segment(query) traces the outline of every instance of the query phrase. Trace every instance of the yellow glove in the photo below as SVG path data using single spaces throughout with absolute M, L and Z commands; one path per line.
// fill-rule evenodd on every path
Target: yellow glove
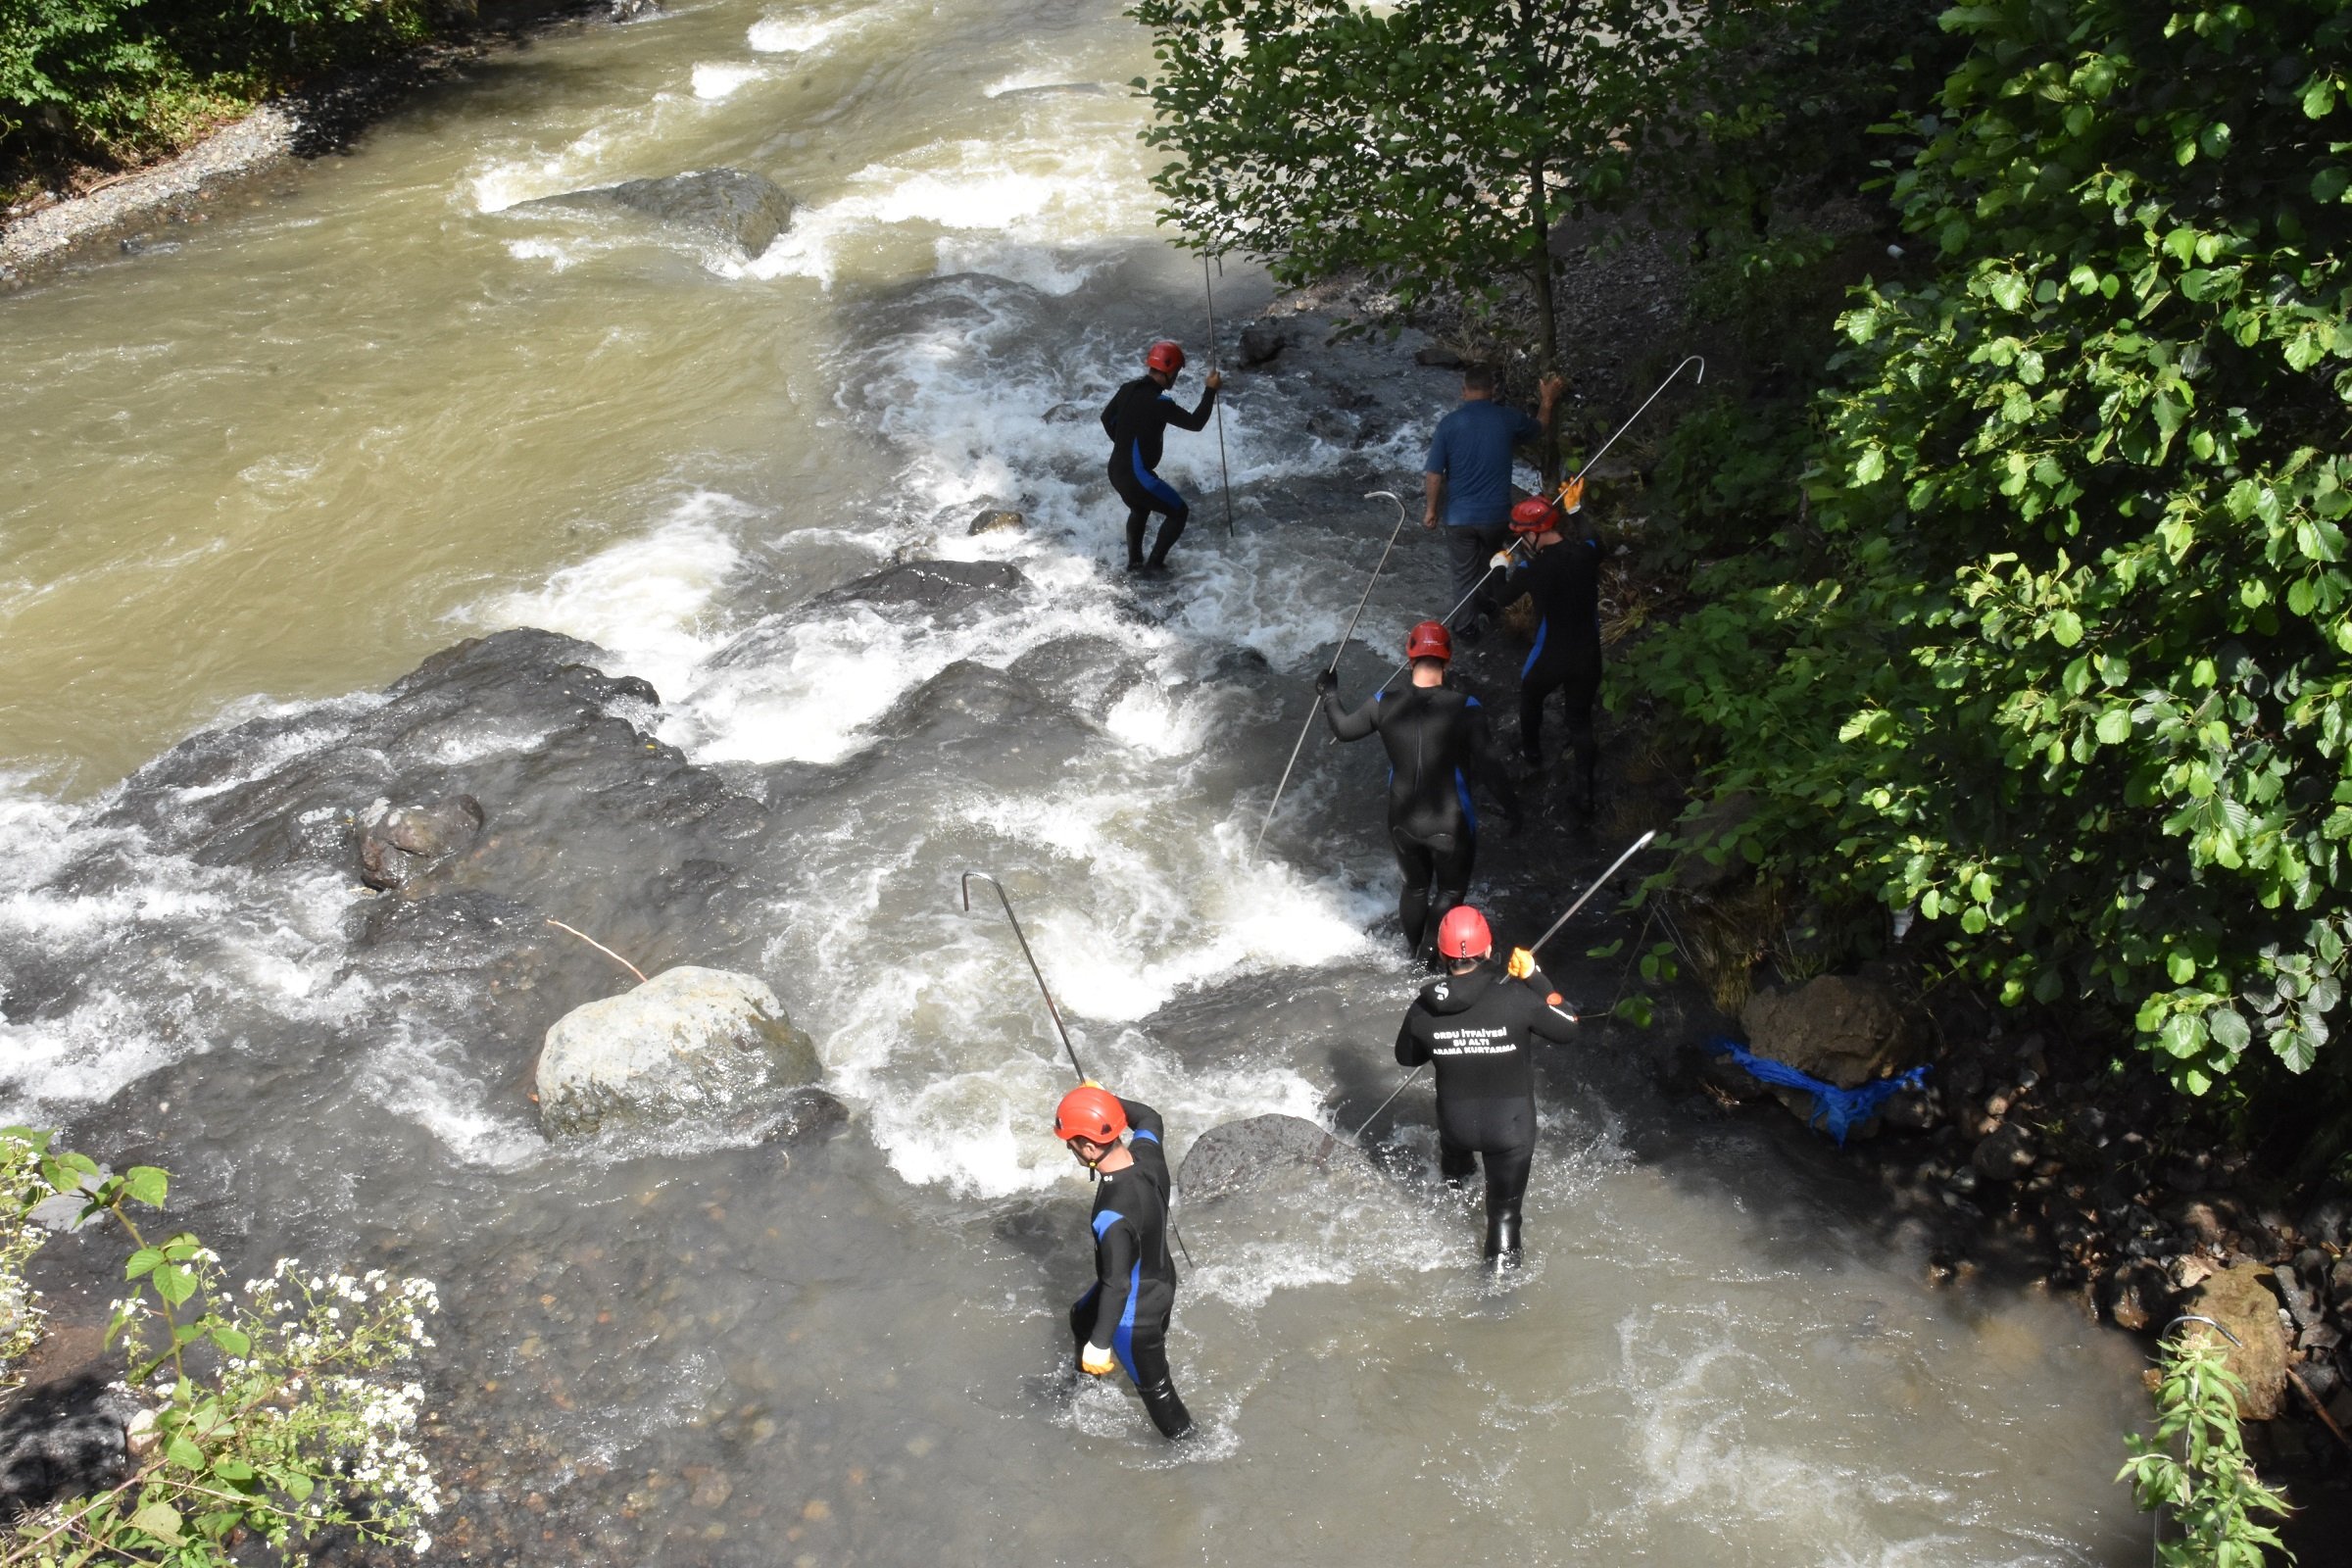
M 1096 1376 L 1107 1375 L 1116 1369 L 1117 1364 L 1111 1350 L 1089 1344 L 1083 1348 L 1079 1363 L 1082 1372 Z
M 1101 1082 L 1090 1078 L 1082 1079 L 1081 1088 L 1101 1089 L 1104 1087 Z
M 1514 948 L 1510 954 L 1507 965 L 1507 972 L 1512 979 L 1524 980 L 1535 972 L 1536 963 L 1533 952 L 1524 948 Z
M 1558 507 L 1563 514 L 1573 514 L 1581 510 L 1584 482 L 1581 476 L 1565 482 L 1561 485 L 1556 500 Z

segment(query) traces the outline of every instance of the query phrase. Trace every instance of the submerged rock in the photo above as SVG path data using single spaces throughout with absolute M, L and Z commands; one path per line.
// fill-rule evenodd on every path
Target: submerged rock
M 928 560 L 902 564 L 848 583 L 812 599 L 811 607 L 834 608 L 859 604 L 879 608 L 919 610 L 934 615 L 954 615 L 1024 587 L 1028 580 L 1018 568 L 1005 563 Z
M 523 208 L 587 208 L 617 206 L 679 227 L 708 233 L 735 244 L 747 258 L 758 257 L 791 222 L 795 205 L 791 196 L 761 175 L 724 167 L 567 193 L 519 204 Z
M 1269 1114 L 1214 1126 L 1194 1142 L 1181 1166 L 1177 1185 L 1188 1206 L 1214 1204 L 1268 1191 L 1291 1192 L 1304 1185 L 1372 1188 L 1381 1182 L 1369 1155 L 1351 1141 L 1297 1116 Z
M 1288 341 L 1288 334 L 1281 326 L 1269 321 L 1255 321 L 1246 326 L 1240 334 L 1239 343 L 1241 362 L 1245 367 L 1256 367 L 1272 362 L 1281 354 Z
M 969 537 L 998 532 L 1018 531 L 1025 527 L 1025 516 L 1018 511 L 1006 509 L 991 509 L 978 513 L 965 531 Z
M 809 1038 L 795 1027 L 771 988 L 754 976 L 693 965 L 663 971 L 628 993 L 573 1008 L 549 1029 L 535 1074 L 542 1126 L 553 1135 L 593 1133 L 609 1120 L 647 1125 L 693 1114 L 732 1111 L 751 1102 L 817 1082 L 822 1070 Z

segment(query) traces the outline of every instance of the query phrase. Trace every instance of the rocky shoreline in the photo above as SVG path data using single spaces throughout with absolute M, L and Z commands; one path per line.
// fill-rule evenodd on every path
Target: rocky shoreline
M 266 103 L 172 157 L 107 178 L 81 192 L 0 212 L 0 292 L 9 292 L 107 254 L 135 252 L 159 228 L 207 220 L 207 205 L 292 163 L 343 151 L 375 121 L 427 85 L 449 79 L 491 53 L 516 48 L 557 27 L 625 24 L 660 14 L 659 0 L 527 0 L 464 32 L 434 40 L 399 58 L 334 75 L 308 88 Z

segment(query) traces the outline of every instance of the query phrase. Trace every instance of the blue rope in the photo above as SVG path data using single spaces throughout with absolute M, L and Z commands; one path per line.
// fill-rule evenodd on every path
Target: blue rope
M 1923 1087 L 1928 1066 L 1917 1066 L 1895 1077 L 1876 1080 L 1860 1088 L 1849 1090 L 1831 1085 L 1783 1062 L 1754 1054 L 1727 1040 L 1716 1040 L 1708 1048 L 1715 1054 L 1728 1054 L 1735 1063 L 1761 1081 L 1809 1093 L 1813 1098 L 1814 1109 L 1806 1125 L 1825 1127 L 1841 1149 L 1850 1130 L 1875 1116 L 1886 1100 L 1906 1089 Z

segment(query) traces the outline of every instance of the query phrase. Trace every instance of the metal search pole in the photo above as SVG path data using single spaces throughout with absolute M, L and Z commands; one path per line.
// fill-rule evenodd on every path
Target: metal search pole
M 1342 656 L 1406 521 L 1406 511 L 1400 496 L 1393 491 L 1366 492 L 1365 499 L 1389 498 L 1398 509 L 1398 520 L 1388 540 L 1355 609 L 1338 644 L 1326 672 L 1335 674 Z M 1262 854 L 1263 839 L 1311 727 L 1322 699 L 1318 693 L 1315 705 L 1310 710 L 1262 820 L 1253 854 Z
M 1215 408 L 1221 475 L 1221 495 L 1229 539 L 1234 535 L 1235 526 L 1230 495 L 1230 476 L 1227 458 L 1222 397 L 1221 393 Z M 1202 253 L 1204 291 L 1209 340 L 1210 371 L 1221 374 L 1213 301 L 1213 287 L 1210 281 L 1210 256 L 1205 249 Z M 1217 265 L 1221 271 L 1221 257 Z
M 1084 1084 L 1088 1076 L 1078 1058 L 1065 1026 L 1004 888 L 992 875 L 975 871 L 966 871 L 961 878 L 962 907 L 968 913 L 971 907 L 969 885 L 976 878 L 987 883 L 998 893 L 1000 902 L 1043 996 L 1050 1015 L 1079 1080 Z

